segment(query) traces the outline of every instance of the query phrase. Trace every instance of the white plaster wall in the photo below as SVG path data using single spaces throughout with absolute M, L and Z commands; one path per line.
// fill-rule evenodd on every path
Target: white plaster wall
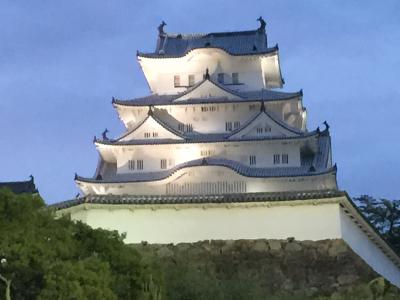
M 221 133 L 225 132 L 225 122 L 230 121 L 230 122 L 239 121 L 242 125 L 254 117 L 260 110 L 260 102 L 246 102 L 230 103 L 208 104 L 194 104 L 186 105 L 183 100 L 181 105 L 171 105 L 155 106 L 157 114 L 171 127 L 178 129 L 178 123 L 187 124 L 189 123 L 193 125 L 193 131 L 201 133 Z M 303 109 L 300 99 L 296 98 L 292 100 L 288 100 L 271 102 L 265 102 L 266 111 L 279 120 L 284 121 L 289 125 L 299 129 L 304 128 Z M 128 130 L 137 126 L 147 115 L 148 111 L 148 107 L 123 106 L 117 106 L 117 111 Z M 210 107 L 212 106 L 216 107 L 216 111 L 202 111 L 201 107 Z
M 239 56 L 231 56 L 222 50 L 210 48 L 208 49 L 199 49 L 191 51 L 188 55 L 180 58 L 155 59 L 139 57 L 139 62 L 151 89 L 152 93 L 167 94 L 173 94 L 184 91 L 186 88 L 174 88 L 174 75 L 180 75 L 182 85 L 188 85 L 188 75 L 195 75 L 195 83 L 202 80 L 207 68 L 208 68 L 212 79 L 216 81 L 218 73 L 225 73 L 225 82 L 230 83 L 232 79 L 230 78 L 232 73 L 239 72 L 239 82 L 244 84 L 231 86 L 238 90 L 256 90 L 264 87 L 263 71 L 268 72 L 271 82 L 268 83 L 268 87 L 280 87 L 275 78 L 279 77 L 279 67 L 275 62 L 277 59 L 278 53 L 267 55 L 273 59 L 267 59 L 263 64 L 263 69 L 262 69 L 259 55 Z
M 151 147 L 144 145 L 121 147 L 114 147 L 114 153 L 118 168 L 117 173 L 153 172 L 160 171 L 160 159 L 167 159 L 168 163 L 168 168 L 193 160 L 208 156 L 223 158 L 239 162 L 245 165 L 249 165 L 249 155 L 256 155 L 256 165 L 253 167 L 295 167 L 301 165 L 300 154 L 300 148 L 304 142 L 291 140 L 286 141 L 270 140 L 264 141 L 250 142 L 206 143 L 197 143 L 166 145 L 152 145 Z M 289 159 L 288 164 L 273 165 L 273 154 L 288 154 Z M 144 161 L 144 170 L 128 170 L 128 160 L 137 160 L 139 159 Z M 202 155 L 202 151 L 206 152 L 210 151 L 210 155 Z
M 94 207 L 84 211 L 84 221 L 92 227 L 116 230 L 127 233 L 125 243 L 138 243 L 142 241 L 147 241 L 151 243 L 170 243 L 193 242 L 214 239 L 285 239 L 289 237 L 293 237 L 298 240 L 311 240 L 336 239 L 341 237 L 339 218 L 339 209 L 338 204 L 328 204 L 324 205 L 316 205 L 284 206 L 268 207 L 264 206 L 247 208 L 243 206 L 228 208 L 222 204 L 205 210 L 200 206 L 176 210 L 174 207 L 164 208 L 160 206 L 153 210 L 149 207 L 137 208 L 118 207 L 114 204 L 112 209 Z M 74 212 L 71 219 L 82 220 L 83 215 Z
M 382 275 L 397 286 L 400 286 L 400 273 L 399 268 L 395 266 L 393 262 L 380 250 L 354 222 L 341 209 L 340 213 L 341 227 L 341 233 L 342 237 L 355 252 L 362 258 L 378 273 Z
M 179 170 L 168 177 L 162 180 L 146 182 L 112 183 L 107 184 L 99 183 L 92 183 L 78 182 L 79 186 L 85 195 L 90 194 L 139 195 L 163 195 L 167 194 L 167 184 L 185 187 L 189 185 L 204 183 L 207 187 L 202 187 L 200 192 L 196 191 L 170 193 L 174 194 L 227 194 L 222 190 L 216 190 L 214 184 L 223 183 L 245 183 L 245 192 L 251 193 L 260 192 L 302 191 L 315 190 L 333 189 L 337 188 L 336 183 L 336 179 L 334 174 L 328 174 L 300 177 L 259 178 L 245 177 L 226 167 L 210 166 L 199 166 Z M 239 191 L 233 189 L 232 193 Z

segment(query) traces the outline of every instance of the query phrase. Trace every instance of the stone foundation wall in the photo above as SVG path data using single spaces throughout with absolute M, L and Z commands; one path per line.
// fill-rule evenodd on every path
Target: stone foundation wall
M 142 254 L 146 263 L 152 271 L 160 276 L 163 288 L 164 299 L 267 299 L 325 299 L 400 299 L 399 290 L 384 280 L 375 272 L 341 240 L 305 241 L 296 241 L 292 239 L 286 240 L 247 240 L 205 241 L 194 243 L 185 243 L 174 245 L 139 244 L 131 245 Z

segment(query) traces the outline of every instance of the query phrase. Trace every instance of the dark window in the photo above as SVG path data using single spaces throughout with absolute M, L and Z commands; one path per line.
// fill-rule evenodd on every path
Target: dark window
M 280 154 L 274 154 L 274 164 L 280 164 Z
M 288 164 L 288 154 L 282 154 L 282 164 Z
M 232 131 L 232 122 L 226 122 L 226 131 Z
M 145 132 L 144 135 L 145 138 L 150 138 L 150 136 L 151 136 L 149 132 Z
M 250 165 L 256 165 L 256 156 L 252 155 L 250 157 L 249 155 L 249 159 Z
M 139 170 L 143 170 L 143 160 L 138 160 L 136 161 L 137 165 L 137 169 Z
M 129 160 L 128 163 L 128 169 L 130 170 L 134 170 L 135 168 L 135 160 Z
M 192 132 L 193 131 L 193 127 L 192 124 L 188 123 L 190 124 L 186 124 L 186 131 L 188 132 Z
M 165 159 L 161 159 L 160 164 L 161 169 L 166 169 L 167 167 L 167 160 Z
M 240 128 L 240 122 L 239 121 L 235 121 L 234 124 L 234 128 L 235 130 L 239 128 Z

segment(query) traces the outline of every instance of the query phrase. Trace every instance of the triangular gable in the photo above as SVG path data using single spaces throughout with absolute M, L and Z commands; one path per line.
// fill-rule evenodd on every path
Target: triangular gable
M 117 141 L 129 141 L 133 140 L 154 139 L 171 139 L 182 140 L 183 138 L 177 133 L 175 133 L 173 129 L 162 123 L 156 118 L 151 114 L 143 121 L 143 122 L 126 134 Z
M 251 120 L 246 124 L 235 132 L 229 137 L 230 139 L 239 138 L 264 137 L 288 137 L 297 136 L 301 134 L 301 132 L 295 129 L 290 128 L 282 123 L 274 119 L 265 112 L 261 111 L 256 117 Z
M 237 100 L 242 98 L 237 95 L 232 91 L 232 92 L 228 90 L 209 80 L 205 80 L 195 87 L 173 101 L 183 101 L 191 99 L 196 99 L 219 98 L 226 98 L 230 100 Z

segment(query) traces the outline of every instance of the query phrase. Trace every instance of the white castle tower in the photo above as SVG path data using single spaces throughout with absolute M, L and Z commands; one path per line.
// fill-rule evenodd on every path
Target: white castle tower
M 135 243 L 145 240 L 152 243 L 175 243 L 214 239 L 284 239 L 291 237 L 302 240 L 342 239 L 372 267 L 395 284 L 400 285 L 400 258 L 361 215 L 346 193 L 338 190 L 336 179 L 336 166 L 332 164 L 331 143 L 328 124 L 324 122 L 324 129 L 308 130 L 302 91 L 288 93 L 278 90 L 285 84 L 281 74 L 278 46 L 268 47 L 264 20 L 259 17 L 260 28 L 250 31 L 197 34 L 169 34 L 164 31 L 165 22 L 160 24 L 156 49 L 151 53 L 138 52 L 137 57 L 151 91 L 151 95 L 131 100 L 112 99 L 112 103 L 126 128 L 126 132 L 116 139 L 109 139 L 104 131 L 102 139 L 95 138 L 94 142 L 100 154 L 99 162 L 94 176 L 89 178 L 76 175 L 75 181 L 83 193 L 83 197 L 57 204 L 58 213 L 71 215 L 72 219 L 84 221 L 92 226 L 118 230 L 127 234 L 126 242 Z
M 192 195 L 295 191 L 336 189 L 336 168 L 332 166 L 330 141 L 328 125 L 322 133 L 319 129 L 308 131 L 306 125 L 306 112 L 302 102 L 302 91 L 290 93 L 273 90 L 284 86 L 280 68 L 278 47 L 268 47 L 264 21 L 260 18 L 261 26 L 257 30 L 237 32 L 181 35 L 164 33 L 164 22 L 160 27 L 156 50 L 152 53 L 138 53 L 137 57 L 152 92 L 151 96 L 130 100 L 113 100 L 113 104 L 127 129 L 123 135 L 116 139 L 109 139 L 104 135 L 102 140 L 95 139 L 95 144 L 100 154 L 99 165 L 93 178 L 76 177 L 76 181 L 84 195 L 125 195 Z

